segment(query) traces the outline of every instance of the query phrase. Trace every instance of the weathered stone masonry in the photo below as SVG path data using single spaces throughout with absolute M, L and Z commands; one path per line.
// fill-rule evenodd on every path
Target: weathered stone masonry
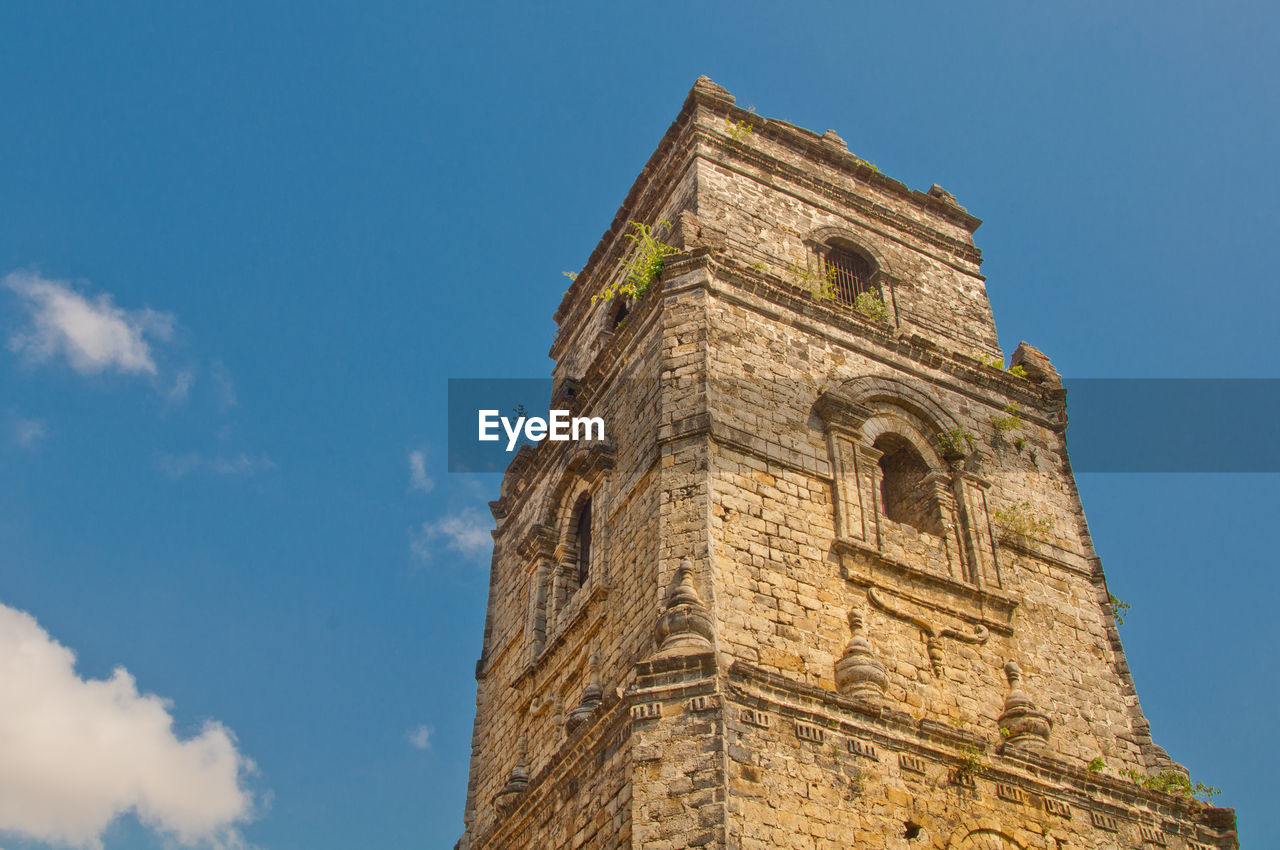
M 1013 355 L 1026 377 L 1004 371 L 972 234 L 980 223 L 941 188 L 913 192 L 852 155 L 833 131 L 820 135 L 738 109 L 727 91 L 700 79 L 555 315 L 560 330 L 553 348 L 556 405 L 607 420 L 608 446 L 544 442 L 516 454 L 492 510 L 497 521 L 462 847 L 982 848 L 1237 847 L 1234 813 L 1145 788 L 1117 774 L 1182 771 L 1151 739 L 1121 649 L 1099 560 L 1092 548 L 1065 447 L 1065 394 L 1049 360 L 1025 343 Z M 679 253 L 619 324 L 617 303 L 593 301 L 629 251 L 629 223 L 666 221 Z M 864 259 L 888 318 L 870 318 L 819 290 L 827 252 L 838 248 Z

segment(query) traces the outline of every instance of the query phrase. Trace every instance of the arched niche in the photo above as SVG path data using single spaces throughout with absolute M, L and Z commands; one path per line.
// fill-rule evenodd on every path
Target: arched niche
M 1001 584 L 986 506 L 986 483 L 974 472 L 981 460 L 964 440 L 947 440 L 945 436 L 964 433 L 959 420 L 948 411 L 927 385 L 897 377 L 861 376 L 822 394 L 813 408 L 826 430 L 833 480 L 837 540 L 853 548 L 873 551 L 910 569 L 939 575 L 956 582 L 977 586 Z
M 556 484 L 546 495 L 539 513 L 541 519 L 526 555 L 530 559 L 531 574 L 529 584 L 528 629 L 531 656 L 537 659 L 585 603 L 593 588 L 605 588 L 608 583 L 607 562 L 603 555 L 607 550 L 607 526 L 601 520 L 607 482 L 613 468 L 614 451 L 605 445 L 580 446 L 568 455 L 557 474 Z

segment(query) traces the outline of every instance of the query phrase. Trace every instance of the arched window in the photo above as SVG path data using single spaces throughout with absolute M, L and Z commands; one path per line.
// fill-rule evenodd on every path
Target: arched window
M 876 291 L 871 281 L 873 271 L 870 263 L 861 255 L 845 247 L 833 246 L 826 253 L 824 258 L 828 272 L 835 272 L 833 281 L 836 292 L 836 300 L 840 303 L 852 305 L 860 293 Z
M 592 511 L 591 500 L 589 496 L 584 496 L 577 504 L 572 526 L 575 539 L 577 554 L 577 583 L 579 587 L 585 585 L 589 576 L 591 557 L 592 527 Z
M 926 480 L 931 471 L 924 459 L 912 444 L 904 438 L 890 434 L 883 434 L 875 442 L 873 447 L 882 452 L 879 464 L 881 475 L 880 493 L 884 516 L 893 522 L 911 526 L 921 531 L 941 537 L 943 533 L 940 511 L 930 483 Z

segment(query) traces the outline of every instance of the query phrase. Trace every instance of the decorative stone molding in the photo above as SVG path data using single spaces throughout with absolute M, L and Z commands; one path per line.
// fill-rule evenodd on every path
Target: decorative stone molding
M 1013 634 L 1012 619 L 1019 602 L 1010 594 L 990 588 L 983 588 L 916 566 L 855 540 L 837 540 L 834 547 L 841 559 L 843 577 L 855 586 L 877 588 L 949 616 L 980 623 L 991 631 L 1008 636 Z
M 714 631 L 712 620 L 693 583 L 691 562 L 686 557 L 679 565 L 674 586 L 667 598 L 665 609 L 656 624 L 655 635 L 658 645 L 657 658 L 707 651 L 711 648 Z
M 926 763 L 924 759 L 916 755 L 905 753 L 899 753 L 899 765 L 902 769 L 910 772 L 922 774 L 926 773 Z
M 878 759 L 877 751 L 874 745 L 868 742 L 853 738 L 847 740 L 847 750 L 854 755 L 874 760 Z
M 1011 689 L 1004 702 L 1004 709 L 997 721 L 1002 734 L 1006 736 L 1002 748 L 1039 748 L 1048 742 L 1052 726 L 1051 719 L 1037 708 L 1028 694 L 1021 689 L 1022 671 L 1016 661 L 1010 660 L 1003 667 Z
M 803 740 L 818 744 L 822 744 L 825 739 L 825 730 L 813 724 L 796 721 L 794 725 L 794 729 L 796 737 Z
M 983 625 L 976 625 L 973 632 L 969 633 L 948 627 L 939 629 L 927 620 L 892 606 L 878 595 L 875 588 L 870 588 L 867 593 L 869 601 L 878 609 L 894 617 L 911 623 L 921 630 L 926 639 L 926 646 L 930 664 L 935 676 L 941 676 L 943 660 L 942 639 L 951 639 L 970 644 L 981 645 L 985 644 L 989 638 L 990 631 Z
M 888 685 L 884 666 L 874 655 L 870 642 L 861 633 L 863 626 L 863 614 L 852 608 L 847 616 L 852 636 L 841 658 L 836 662 L 834 678 L 838 692 L 847 696 L 866 699 L 882 698 Z

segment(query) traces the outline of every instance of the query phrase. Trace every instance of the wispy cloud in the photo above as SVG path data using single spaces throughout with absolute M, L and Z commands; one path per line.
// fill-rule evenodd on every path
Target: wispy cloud
M 409 452 L 408 463 L 410 474 L 410 489 L 426 493 L 431 492 L 435 485 L 434 480 L 426 473 L 426 461 L 425 452 L 421 450 L 414 450 Z
M 235 827 L 252 816 L 254 800 L 244 781 L 254 770 L 252 762 L 238 751 L 234 734 L 215 721 L 207 721 L 198 735 L 181 741 L 175 734 L 170 702 L 155 695 L 140 693 L 133 677 L 121 666 L 106 680 L 82 679 L 75 671 L 75 653 L 55 641 L 29 614 L 0 604 L 0 723 L 0 739 L 5 742 L 0 759 L 0 831 L 43 843 L 100 848 L 103 833 L 118 816 L 133 810 L 142 824 L 183 845 L 209 844 L 224 848 L 242 845 Z
M 232 456 L 209 456 L 196 452 L 177 455 L 166 452 L 159 452 L 156 459 L 157 466 L 164 473 L 175 480 L 197 472 L 209 473 L 220 476 L 240 476 L 253 474 L 275 468 L 275 464 L 269 457 L 263 456 L 254 458 L 242 453 Z
M 196 380 L 196 375 L 193 369 L 182 369 L 175 375 L 172 385 L 164 394 L 167 400 L 174 403 L 180 403 L 186 400 Z
M 65 281 L 51 280 L 29 272 L 12 272 L 0 283 L 19 296 L 27 312 L 29 324 L 9 337 L 8 348 L 29 361 L 39 363 L 63 357 L 76 372 L 87 375 L 112 370 L 156 376 L 157 368 L 150 342 L 170 340 L 175 320 L 170 314 L 147 309 L 127 311 L 115 305 L 111 296 L 105 293 L 90 297 L 78 291 Z
M 427 725 L 421 725 L 410 731 L 406 737 L 411 746 L 419 750 L 428 750 L 431 746 L 431 739 L 434 733 L 434 728 Z
M 40 419 L 20 417 L 14 417 L 11 423 L 11 434 L 14 441 L 18 446 L 24 449 L 33 449 L 48 436 L 48 428 L 47 423 Z
M 490 551 L 493 542 L 490 531 L 492 523 L 475 510 L 468 508 L 457 513 L 423 523 L 411 537 L 411 552 L 423 561 L 430 561 L 442 548 L 459 554 L 468 559 L 475 559 Z
M 223 363 L 215 360 L 211 367 L 211 374 L 214 384 L 215 397 L 220 409 L 224 412 L 237 405 L 238 400 L 234 384 L 230 374 Z

